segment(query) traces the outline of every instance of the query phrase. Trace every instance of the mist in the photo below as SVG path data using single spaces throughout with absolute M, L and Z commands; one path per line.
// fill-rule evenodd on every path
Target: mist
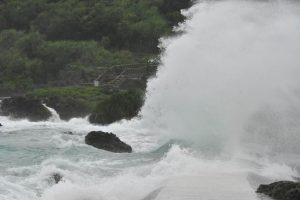
M 300 59 L 299 55 L 300 49 L 300 11 L 299 3 L 292 1 L 243 1 L 231 0 L 229 1 L 201 1 L 184 14 L 190 19 L 188 21 L 176 28 L 178 32 L 184 32 L 174 37 L 162 39 L 161 47 L 163 51 L 161 58 L 162 63 L 156 77 L 148 85 L 146 103 L 141 112 L 143 124 L 150 129 L 172 139 L 183 139 L 202 145 L 208 145 L 223 148 L 243 146 L 242 141 L 252 145 L 260 145 L 269 151 L 276 149 L 299 152 L 299 138 L 297 134 L 300 130 L 299 122 L 300 118 L 300 95 L 299 91 Z

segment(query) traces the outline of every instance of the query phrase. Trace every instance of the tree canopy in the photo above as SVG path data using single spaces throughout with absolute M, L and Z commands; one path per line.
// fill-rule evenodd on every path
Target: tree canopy
M 0 88 L 19 89 L 27 90 L 37 85 L 58 84 L 64 82 L 63 72 L 68 71 L 80 72 L 85 71 L 90 71 L 100 66 L 107 66 L 115 64 L 143 62 L 158 53 L 158 39 L 162 36 L 170 34 L 173 26 L 184 19 L 179 10 L 190 6 L 190 0 L 71 0 L 2 0 L 0 6 Z

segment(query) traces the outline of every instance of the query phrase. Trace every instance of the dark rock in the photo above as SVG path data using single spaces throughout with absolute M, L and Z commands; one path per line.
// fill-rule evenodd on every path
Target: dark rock
M 108 133 L 100 131 L 93 131 L 89 133 L 88 134 L 85 138 L 85 143 L 94 147 L 97 148 L 117 153 L 131 153 L 132 151 L 132 147 L 127 144 L 123 142 L 115 135 L 111 133 Z
M 1 114 L 6 116 L 10 116 L 14 118 L 26 118 L 30 120 L 31 121 L 41 121 L 49 119 L 51 117 L 51 113 L 48 109 L 43 106 L 41 101 L 37 99 L 21 96 L 17 97 L 13 97 L 9 98 L 3 100 L 1 104 Z
M 300 185 L 298 188 L 294 188 L 290 190 L 286 193 L 286 199 L 291 200 L 299 200 L 300 198 Z
M 0 122 L 0 127 L 3 126 Z
M 275 182 L 268 185 L 260 185 L 258 189 L 257 188 L 257 193 L 262 193 L 275 199 L 282 200 L 300 200 L 300 184 L 299 182 L 285 181 L 278 181 L 280 182 Z
M 5 97 L 21 96 L 25 95 L 24 94 L 24 91 L 20 89 L 16 89 L 6 88 L 0 85 L 0 96 Z
M 68 120 L 72 118 L 79 117 L 84 117 L 91 113 L 91 111 L 88 107 L 78 100 L 74 98 L 68 97 L 64 97 L 55 96 L 46 98 L 41 99 L 46 103 L 46 105 L 56 110 L 62 120 Z
M 62 133 L 69 135 L 73 135 L 73 132 L 69 131 L 66 131 Z
M 52 175 L 52 177 L 56 184 L 60 182 L 60 180 L 61 182 L 63 178 L 60 174 L 56 173 Z

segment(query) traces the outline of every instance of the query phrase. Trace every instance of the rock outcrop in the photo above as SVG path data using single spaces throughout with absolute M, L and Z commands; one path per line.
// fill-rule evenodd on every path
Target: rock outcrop
M 129 145 L 123 142 L 115 135 L 111 133 L 108 133 L 100 131 L 93 131 L 89 133 L 88 134 L 85 138 L 85 143 L 94 147 L 100 149 L 116 153 L 131 153 L 132 151 L 132 147 Z
M 24 96 L 20 96 L 18 97 L 14 97 L 8 98 L 3 100 L 1 104 L 1 114 L 6 116 L 10 116 L 14 118 L 26 118 L 31 121 L 41 121 L 49 119 L 51 116 L 51 112 L 44 106 L 43 105 L 41 101 L 37 99 L 25 97 Z
M 107 99 L 102 102 L 99 103 L 96 108 L 94 112 L 90 115 L 89 120 L 92 123 L 100 124 L 105 125 L 124 119 L 128 120 L 136 116 L 140 110 L 143 104 L 144 100 L 143 92 L 139 90 L 132 90 L 128 91 L 122 91 L 118 93 L 114 94 Z
M 91 113 L 91 111 L 86 107 L 88 106 L 83 105 L 83 103 L 76 99 L 75 98 L 59 96 L 52 96 L 54 97 L 42 98 L 42 99 L 47 105 L 48 106 L 54 109 L 59 115 L 62 120 L 68 120 L 72 118 L 79 117 L 84 117 Z
M 56 184 L 60 183 L 59 182 L 63 180 L 63 176 L 58 173 L 54 173 L 52 176 L 53 179 Z
M 257 188 L 257 193 L 261 193 L 266 195 L 272 198 L 279 200 L 300 200 L 300 182 L 284 181 L 278 181 L 280 182 L 276 182 L 266 185 L 260 185 L 258 189 Z

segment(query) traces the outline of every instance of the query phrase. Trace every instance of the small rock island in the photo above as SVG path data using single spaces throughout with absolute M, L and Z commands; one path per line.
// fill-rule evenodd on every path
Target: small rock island
M 87 134 L 85 138 L 85 143 L 94 147 L 100 149 L 116 153 L 131 153 L 132 151 L 132 147 L 129 145 L 121 141 L 116 135 L 112 133 L 108 133 L 100 131 L 92 131 Z

